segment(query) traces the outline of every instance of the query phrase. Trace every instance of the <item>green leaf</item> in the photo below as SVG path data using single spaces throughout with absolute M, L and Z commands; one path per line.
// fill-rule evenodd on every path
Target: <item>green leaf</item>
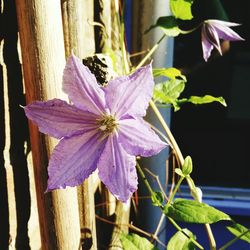
M 204 203 L 201 203 L 197 201 L 192 200 L 180 199 L 176 199 L 172 205 L 165 206 L 164 211 L 165 215 L 169 217 L 173 218 L 174 220 L 191 223 L 195 223 L 204 224 L 208 223 L 209 224 L 217 222 L 221 220 L 231 220 L 229 216 L 226 214 Z
M 182 171 L 185 176 L 190 175 L 192 171 L 193 168 L 192 159 L 190 156 L 187 156 L 184 161 L 182 168 Z
M 178 79 L 171 79 L 171 80 L 161 83 L 156 84 L 154 90 L 154 95 L 153 97 L 155 101 L 166 104 L 171 104 L 175 106 L 178 106 L 178 103 L 176 101 L 177 99 L 183 91 L 185 87 L 185 81 Z
M 122 242 L 123 249 L 128 250 L 158 250 L 158 248 L 156 247 L 149 241 L 147 239 L 136 234 L 130 233 L 132 234 L 126 234 L 122 233 L 120 236 L 121 244 Z
M 156 23 L 157 24 L 152 25 L 149 29 L 145 31 L 145 33 L 149 32 L 152 29 L 158 27 L 160 27 L 167 36 L 169 36 L 173 37 L 178 36 L 181 32 L 181 31 L 178 26 L 176 18 L 173 16 L 164 16 L 159 18 L 158 19 Z
M 154 77 L 164 76 L 169 78 L 170 79 L 176 79 L 178 77 L 182 78 L 185 82 L 187 81 L 185 76 L 181 73 L 181 71 L 175 68 L 155 68 L 157 69 L 153 69 L 153 73 Z
M 167 246 L 167 250 L 195 250 L 195 246 L 190 239 L 185 235 L 182 232 L 178 231 L 169 241 Z M 187 229 L 183 229 L 184 232 L 190 237 L 194 239 L 196 238 L 193 234 L 192 232 Z
M 193 0 L 170 0 L 170 7 L 172 12 L 175 17 L 184 20 L 191 20 L 193 17 L 191 10 L 191 7 L 193 3 Z
M 223 97 L 214 97 L 210 95 L 206 95 L 202 97 L 198 96 L 192 96 L 187 99 L 188 98 L 185 98 L 178 100 L 179 105 L 180 104 L 188 102 L 195 104 L 205 104 L 214 102 L 218 102 L 222 104 L 223 106 L 227 106 L 227 105 Z
M 237 237 L 241 236 L 239 239 L 243 240 L 249 243 L 250 245 L 250 233 L 249 229 L 240 224 L 236 223 L 234 224 L 226 227 L 231 233 Z M 241 235 L 245 232 L 247 232 L 242 236 Z
M 162 192 L 158 191 L 155 191 L 153 195 L 151 197 L 152 203 L 154 206 L 158 206 L 161 205 L 164 200 L 164 194 L 163 196 Z
M 180 176 L 185 177 L 185 176 L 180 168 L 175 168 L 175 173 L 179 175 Z

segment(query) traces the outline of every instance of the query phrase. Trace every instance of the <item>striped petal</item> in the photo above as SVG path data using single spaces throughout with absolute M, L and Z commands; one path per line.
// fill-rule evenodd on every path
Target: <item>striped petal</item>
M 102 114 L 105 109 L 105 100 L 104 91 L 100 87 L 97 82 L 95 77 L 86 66 L 83 65 L 80 59 L 72 55 L 68 60 L 66 66 L 64 70 L 63 81 L 63 91 L 68 94 L 70 100 L 79 108 L 85 111 L 88 111 L 95 114 Z
M 24 108 L 26 116 L 30 119 L 36 124 L 37 124 L 41 132 L 49 135 L 59 139 L 63 137 L 69 137 L 73 135 L 82 133 L 88 131 L 97 127 L 96 122 L 97 115 L 79 109 L 69 104 L 64 101 L 58 99 L 54 99 L 46 102 L 37 101 L 32 103 Z
M 122 146 L 118 141 L 116 135 L 109 137 L 104 150 L 102 154 L 98 163 L 99 176 L 102 181 L 107 187 L 112 194 L 118 199 L 124 202 L 126 202 L 137 189 L 137 175 L 135 167 L 136 163 L 135 156 L 130 155 L 124 150 Z
M 63 138 L 55 148 L 50 159 L 48 169 L 49 178 L 47 192 L 55 189 L 65 188 L 67 186 L 74 186 L 79 185 L 97 168 L 97 164 L 105 146 L 106 140 L 100 140 L 100 135 L 94 131 L 90 131 L 82 135 L 77 135 L 70 138 Z
M 119 141 L 127 152 L 132 155 L 138 155 L 148 157 L 159 153 L 163 149 L 168 145 L 161 140 L 150 127 L 149 125 L 145 123 L 143 119 L 125 119 L 120 121 L 119 122 L 119 135 L 118 139 Z
M 151 65 L 148 65 L 139 69 L 132 74 L 128 76 L 119 77 L 114 79 L 110 81 L 108 85 L 105 89 L 107 104 L 112 114 L 115 114 L 118 119 L 123 116 L 127 115 L 138 116 L 145 116 L 147 107 L 149 102 L 152 97 L 154 83 L 152 73 L 152 69 Z

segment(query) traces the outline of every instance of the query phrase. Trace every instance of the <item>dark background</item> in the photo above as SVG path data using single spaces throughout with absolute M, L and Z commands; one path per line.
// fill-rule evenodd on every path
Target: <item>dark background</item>
M 250 149 L 249 143 L 250 139 L 250 36 L 250 1 L 244 0 L 233 1 L 225 0 L 221 2 L 227 15 L 229 21 L 243 24 L 233 29 L 246 40 L 242 42 L 231 42 L 229 51 L 222 56 L 214 54 L 207 63 L 203 60 L 200 34 L 200 30 L 189 35 L 176 37 L 175 42 L 174 66 L 182 70 L 187 76 L 188 81 L 182 97 L 188 97 L 192 95 L 202 96 L 208 94 L 215 96 L 223 96 L 226 100 L 227 104 L 226 108 L 217 103 L 197 106 L 189 104 L 184 105 L 180 111 L 173 112 L 172 117 L 172 130 L 181 149 L 184 155 L 191 155 L 194 165 L 193 178 L 198 185 L 250 188 L 250 165 L 249 161 Z M 192 26 L 202 19 L 214 18 L 218 18 L 218 13 L 215 13 L 206 7 L 199 6 L 196 0 L 193 6 L 193 13 L 196 18 L 185 27 Z

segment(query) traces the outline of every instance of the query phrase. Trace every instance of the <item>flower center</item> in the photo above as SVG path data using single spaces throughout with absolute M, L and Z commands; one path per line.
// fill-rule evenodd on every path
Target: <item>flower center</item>
M 116 130 L 117 126 L 118 125 L 116 120 L 114 116 L 110 115 L 104 115 L 102 118 L 98 119 L 98 121 L 99 129 L 106 135 L 108 135 L 112 133 Z

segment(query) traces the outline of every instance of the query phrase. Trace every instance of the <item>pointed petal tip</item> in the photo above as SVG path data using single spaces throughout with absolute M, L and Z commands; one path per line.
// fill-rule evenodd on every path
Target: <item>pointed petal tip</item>
M 81 185 L 81 183 L 85 180 L 83 179 L 79 180 L 78 183 L 66 183 L 68 184 L 62 183 L 59 184 L 53 183 L 50 184 L 50 178 L 48 181 L 48 185 L 46 190 L 45 193 L 52 192 L 50 191 L 65 189 L 70 187 L 73 188 L 71 187 L 76 187 L 80 185 Z
M 217 24 L 229 27 L 240 26 L 243 24 L 232 22 L 226 21 L 214 19 L 207 19 L 209 20 L 205 20 L 204 23 L 212 25 L 215 25 L 216 27 Z
M 138 179 L 135 166 L 136 164 L 136 158 L 125 151 L 122 146 L 118 141 L 116 136 L 110 137 L 108 141 L 98 163 L 98 173 L 99 177 L 104 184 L 111 193 L 119 200 L 123 202 L 127 202 L 132 195 L 137 189 L 138 185 Z
M 119 135 L 118 139 L 127 153 L 137 156 L 138 155 L 145 157 L 149 157 L 157 154 L 169 145 L 160 139 L 160 138 L 152 129 L 149 124 L 148 124 L 141 118 L 137 118 L 135 119 L 125 119 L 120 122 L 120 128 Z
M 136 192 L 138 188 L 138 178 L 136 175 L 136 179 L 133 180 L 136 182 L 136 186 L 130 186 L 130 187 L 126 189 L 126 192 L 122 192 L 118 193 L 117 192 L 113 192 L 113 190 L 109 188 L 106 184 L 104 184 L 106 187 L 112 194 L 116 199 L 124 203 L 127 203 L 131 198 L 134 192 Z
M 105 95 L 103 89 L 100 88 L 95 77 L 91 72 L 88 67 L 87 67 L 82 63 L 81 59 L 74 55 L 72 55 L 68 58 L 63 74 L 63 84 L 62 88 L 63 92 L 67 94 L 69 98 L 74 104 L 77 107 L 85 111 L 88 111 L 94 114 L 102 114 L 106 105 Z
M 136 189 L 132 191 L 127 195 L 125 196 L 117 195 L 113 194 L 117 200 L 118 200 L 124 203 L 128 203 L 132 196 L 135 191 L 137 191 L 137 189 Z

